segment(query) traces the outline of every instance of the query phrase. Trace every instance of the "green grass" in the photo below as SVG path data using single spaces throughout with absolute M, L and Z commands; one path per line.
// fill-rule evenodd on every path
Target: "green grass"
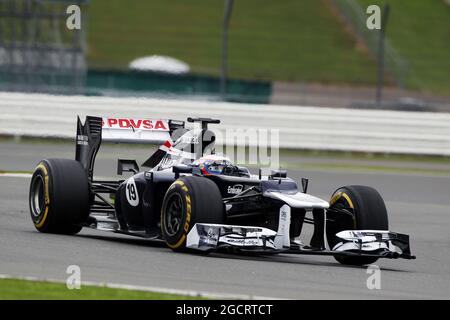
M 199 299 L 199 297 L 186 296 L 170 294 L 142 291 L 139 291 L 92 286 L 86 286 L 82 285 L 81 289 L 68 290 L 65 284 L 59 283 L 10 279 L 0 279 L 0 300 L 88 300 L 108 300 L 112 299 L 117 300 L 176 300 Z
M 357 0 L 364 8 L 372 4 L 376 4 L 382 7 L 387 1 L 390 5 L 391 9 L 387 32 L 387 36 L 393 46 L 403 58 L 407 60 L 410 66 L 410 72 L 407 77 L 407 86 L 411 88 L 422 89 L 439 93 L 450 94 L 450 5 L 446 4 L 444 0 L 389 0 Z
M 343 25 L 331 9 L 329 0 L 237 0 L 234 6 L 229 35 L 229 75 L 235 78 L 317 82 L 324 83 L 375 84 L 375 59 L 357 46 L 353 35 L 344 30 Z M 186 61 L 195 73 L 218 75 L 221 61 L 221 42 L 224 1 L 196 0 L 128 0 L 95 0 L 90 3 L 88 17 L 88 59 L 90 67 L 125 69 L 130 61 L 138 57 L 155 54 L 167 55 Z M 391 0 L 391 13 L 387 36 L 398 53 L 408 61 L 410 68 L 406 80 L 407 87 L 437 93 L 450 94 L 450 7 L 442 0 Z M 357 0 L 364 9 L 371 4 L 383 5 L 387 0 Z
M 321 83 L 347 83 L 360 84 L 375 83 L 375 64 L 367 54 L 358 50 L 354 38 L 344 31 L 341 24 L 325 0 L 264 0 L 237 0 L 234 7 L 229 36 L 229 75 L 236 78 L 323 82 Z M 169 55 L 187 62 L 195 73 L 218 75 L 220 66 L 222 25 L 224 1 L 192 0 L 132 0 L 125 2 L 121 0 L 96 0 L 91 2 L 89 7 L 88 60 L 91 67 L 120 68 L 127 68 L 128 63 L 135 58 L 154 54 Z

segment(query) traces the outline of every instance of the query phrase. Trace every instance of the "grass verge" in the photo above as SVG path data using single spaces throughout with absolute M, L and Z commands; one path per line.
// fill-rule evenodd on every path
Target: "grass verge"
M 406 76 L 406 86 L 413 89 L 422 89 L 436 93 L 450 95 L 450 89 L 449 73 L 450 67 L 450 22 L 450 5 L 443 0 L 422 1 L 400 0 L 391 1 L 387 0 L 356 0 L 365 9 L 370 5 L 378 5 L 382 8 L 387 2 L 391 7 L 387 32 L 387 36 L 393 46 L 401 56 L 408 61 L 408 72 Z
M 358 49 L 355 39 L 343 30 L 342 26 L 325 1 L 309 0 L 264 1 L 263 6 L 260 0 L 234 1 L 229 34 L 229 76 L 235 78 L 301 81 L 338 82 L 358 84 L 375 83 L 375 63 L 366 53 Z M 195 73 L 218 75 L 220 71 L 224 1 L 182 0 L 163 1 L 159 0 L 134 0 L 126 3 L 122 0 L 97 0 L 91 2 L 89 8 L 88 59 L 90 67 L 105 68 L 125 68 L 135 58 L 154 54 L 171 56 L 187 62 Z
M 154 292 L 120 289 L 96 286 L 90 286 L 82 285 L 80 289 L 69 290 L 64 283 L 37 281 L 22 280 L 16 279 L 0 279 L 0 299 L 5 300 L 185 300 L 202 299 L 201 297 L 189 296 Z
M 268 0 L 262 5 L 260 0 L 235 1 L 230 25 L 228 65 L 230 76 L 236 78 L 318 82 L 323 83 L 348 83 L 356 85 L 376 83 L 376 61 L 357 42 L 354 35 L 346 31 L 327 0 L 286 0 L 282 1 Z M 122 0 L 97 0 L 90 2 L 88 14 L 88 61 L 90 67 L 126 69 L 129 62 L 138 57 L 155 54 L 172 56 L 187 62 L 195 73 L 218 75 L 220 70 L 222 38 L 223 1 L 186 0 L 133 0 L 126 3 Z M 387 36 L 398 53 L 407 60 L 406 84 L 408 88 L 419 89 L 449 95 L 450 91 L 448 72 L 450 65 L 450 6 L 443 0 L 422 1 L 400 0 L 357 0 L 364 12 L 368 5 L 390 3 L 391 7 Z

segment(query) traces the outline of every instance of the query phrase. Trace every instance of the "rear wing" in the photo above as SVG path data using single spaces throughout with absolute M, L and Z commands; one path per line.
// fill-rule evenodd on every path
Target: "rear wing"
M 103 117 L 87 116 L 83 124 L 78 116 L 77 120 L 76 149 L 76 154 L 75 159 L 81 163 L 91 181 L 92 181 L 95 158 L 102 142 L 105 141 L 120 143 L 162 144 L 166 141 L 171 139 L 171 135 L 174 131 L 185 127 L 185 121 L 144 118 L 123 118 Z

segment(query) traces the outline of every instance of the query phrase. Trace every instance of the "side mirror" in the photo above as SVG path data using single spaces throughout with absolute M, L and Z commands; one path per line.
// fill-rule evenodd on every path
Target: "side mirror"
M 309 181 L 310 180 L 306 178 L 302 178 L 301 180 L 303 192 L 304 193 L 306 194 L 307 192 Z
M 284 170 L 281 169 L 277 170 L 271 170 L 271 175 L 269 177 L 270 179 L 279 178 L 286 178 L 287 176 L 287 170 Z
M 182 165 L 176 165 L 172 167 L 172 169 L 175 174 L 186 173 L 192 173 L 192 167 L 187 165 Z

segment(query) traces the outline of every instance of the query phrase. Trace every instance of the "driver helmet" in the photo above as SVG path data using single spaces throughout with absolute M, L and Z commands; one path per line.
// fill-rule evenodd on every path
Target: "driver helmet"
M 202 173 L 202 174 L 206 175 L 211 174 L 222 174 L 224 168 L 232 165 L 232 163 L 228 158 L 220 155 L 214 154 L 211 155 L 207 155 L 200 158 L 192 163 L 192 165 L 197 166 L 199 167 Z

